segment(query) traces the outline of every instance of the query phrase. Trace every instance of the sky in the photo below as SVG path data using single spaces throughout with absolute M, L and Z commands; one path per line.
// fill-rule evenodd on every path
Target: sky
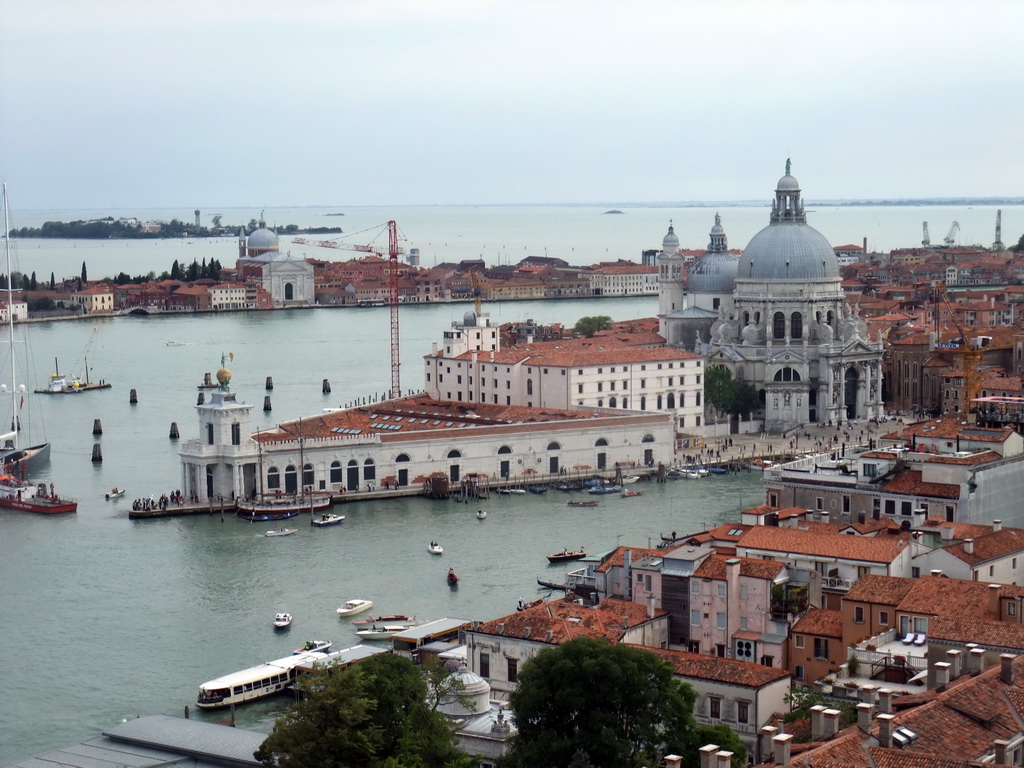
M 789 156 L 808 200 L 1024 196 L 1024 60 L 1020 48 L 1024 3 L 1019 0 L 624 0 L 289 0 L 88 0 L 0 0 L 0 176 L 9 183 L 13 206 L 25 210 L 117 207 L 498 204 L 768 200 Z

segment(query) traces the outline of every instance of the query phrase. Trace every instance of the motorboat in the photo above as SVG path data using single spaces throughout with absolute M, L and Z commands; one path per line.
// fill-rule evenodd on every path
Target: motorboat
M 553 486 L 556 490 L 563 491 L 577 491 L 583 489 L 583 484 L 578 482 L 563 482 L 561 483 L 557 483 Z
M 56 496 L 52 482 L 48 488 L 44 483 L 37 484 L 21 481 L 10 475 L 0 476 L 0 507 L 24 511 L 46 514 L 77 512 L 78 501 Z
M 481 520 L 485 519 L 487 515 L 486 511 L 482 510 L 483 509 L 478 509 L 476 513 L 476 515 L 477 519 Z
M 547 555 L 548 563 L 554 563 L 581 559 L 586 556 L 585 550 L 581 547 L 580 549 L 571 551 L 564 548 L 561 552 Z
M 455 573 L 453 569 L 450 569 L 447 575 L 447 582 L 450 587 L 458 586 L 459 578 Z
M 274 494 L 266 493 L 254 499 L 244 500 L 239 498 L 235 504 L 238 518 L 249 520 L 261 521 L 287 519 L 296 516 L 301 513 L 308 512 L 315 514 L 324 510 L 331 506 L 332 500 L 329 494 L 315 495 L 289 494 Z
M 302 648 L 295 649 L 292 653 L 292 655 L 299 655 L 312 652 L 327 653 L 333 644 L 331 641 L 314 640 L 312 641 L 307 641 Z
M 409 616 L 402 614 L 390 614 L 388 615 L 380 615 L 376 616 L 370 615 L 365 619 L 353 620 L 352 625 L 359 627 L 368 627 L 376 624 L 399 625 L 397 624 L 412 625 L 415 621 L 415 617 Z
M 293 618 L 290 613 L 277 613 L 273 623 L 275 628 L 287 628 L 292 622 Z
M 623 485 L 631 484 L 637 482 L 641 479 L 640 476 L 628 476 L 622 478 L 621 483 Z
M 621 485 L 611 485 L 595 486 L 588 489 L 588 493 L 597 495 L 606 494 L 613 494 L 620 493 L 622 489 Z
M 264 535 L 268 537 L 288 536 L 297 533 L 298 529 L 292 528 L 280 528 L 278 529 L 270 530 L 266 531 Z
M 364 640 L 385 639 L 405 631 L 409 629 L 411 625 L 407 624 L 396 624 L 394 625 L 382 624 L 380 625 L 372 625 L 368 628 L 357 630 L 355 634 Z
M 594 507 L 598 506 L 600 502 L 596 500 L 587 500 L 583 501 L 579 500 L 571 500 L 567 502 L 567 506 L 578 507 Z
M 345 516 L 328 513 L 322 513 L 321 517 L 318 518 L 314 516 L 311 519 L 311 526 L 324 527 L 331 526 L 340 524 L 345 520 Z
M 548 489 L 546 486 L 535 485 L 531 485 L 525 489 L 530 493 L 539 495 L 546 493 Z
M 497 494 L 510 495 L 522 495 L 528 492 L 524 489 L 520 488 L 506 487 L 496 489 Z
M 353 599 L 348 601 L 338 608 L 337 613 L 341 616 L 347 616 L 356 614 L 369 609 L 373 606 L 372 601 L 360 599 Z
M 434 555 L 439 555 L 443 554 L 444 550 L 442 546 L 436 542 L 432 542 L 427 548 L 430 553 Z
M 115 486 L 111 491 L 105 494 L 105 498 L 109 500 L 113 499 L 114 500 L 118 499 L 124 496 L 126 492 L 125 489 L 121 489 Z
M 708 469 L 711 474 L 716 474 L 723 475 L 728 473 L 728 471 L 725 467 L 713 466 Z

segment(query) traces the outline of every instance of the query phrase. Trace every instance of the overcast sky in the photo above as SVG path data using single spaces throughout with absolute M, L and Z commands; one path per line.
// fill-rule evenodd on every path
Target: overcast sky
M 14 208 L 360 205 L 767 200 L 788 156 L 809 199 L 1024 195 L 1024 2 L 1017 0 L 772 1 L 764 0 L 566 0 L 491 2 L 484 0 L 290 0 L 0 0 L 0 175 L 9 182 Z

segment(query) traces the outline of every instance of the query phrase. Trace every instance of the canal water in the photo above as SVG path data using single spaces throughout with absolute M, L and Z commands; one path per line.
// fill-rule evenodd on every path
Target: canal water
M 197 435 L 196 388 L 204 373 L 216 371 L 225 354 L 238 398 L 254 405 L 254 429 L 382 393 L 390 383 L 389 313 L 387 309 L 335 309 L 75 321 L 17 326 L 19 339 L 28 333 L 33 360 L 19 368 L 19 379 L 31 389 L 43 386 L 56 358 L 63 372 L 82 375 L 87 356 L 90 380 L 109 380 L 112 389 L 67 396 L 0 397 L 5 406 L 18 405 L 25 426 L 52 443 L 51 463 L 35 477 L 80 500 L 78 514 L 51 518 L 0 510 L 0 574 L 3 580 L 0 721 L 0 765 L 83 739 L 135 714 L 181 714 L 206 680 L 286 654 L 309 639 L 330 639 L 338 649 L 358 643 L 348 620 L 339 619 L 335 608 L 350 598 L 371 599 L 379 612 L 406 612 L 424 620 L 450 616 L 486 620 L 513 611 L 519 596 L 537 597 L 537 577 L 560 581 L 567 567 L 548 566 L 545 553 L 579 545 L 596 554 L 621 544 L 656 545 L 662 532 L 687 531 L 735 518 L 738 509 L 761 502 L 759 473 L 635 485 L 642 498 L 601 497 L 598 508 L 568 508 L 565 493 L 503 497 L 472 505 L 415 498 L 344 505 L 342 526 L 313 530 L 302 517 L 296 536 L 267 539 L 263 526 L 217 515 L 130 522 L 127 513 L 133 499 L 179 488 L 178 444 L 167 436 L 173 421 L 184 439 Z M 513 303 L 485 306 L 495 323 L 522 319 L 573 324 L 583 315 L 605 314 L 621 320 L 655 315 L 656 298 Z M 417 389 L 422 381 L 422 358 L 467 305 L 403 306 L 401 320 L 403 389 Z M 243 726 L 268 729 L 288 699 L 275 699 L 239 708 L 238 721 Z M 280 610 L 296 616 L 291 629 L 275 633 L 271 621 Z M 448 567 L 454 567 L 462 580 L 454 591 L 444 582 Z M 115 486 L 127 489 L 126 498 L 108 502 L 103 495 Z M 426 552 L 431 539 L 446 548 L 441 558 Z M 91 462 L 94 443 L 101 447 L 103 462 Z M 332 395 L 321 394 L 322 379 L 331 381 Z M 478 505 L 489 512 L 485 520 L 475 519 Z M 273 377 L 274 391 L 265 391 L 266 377 Z M 261 410 L 268 393 L 273 411 Z M 98 419 L 103 435 L 92 435 Z

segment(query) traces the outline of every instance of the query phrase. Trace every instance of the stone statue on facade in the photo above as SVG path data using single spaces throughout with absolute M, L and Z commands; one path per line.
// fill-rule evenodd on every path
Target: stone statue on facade
M 752 322 L 745 326 L 742 331 L 742 339 L 745 344 L 756 344 L 761 338 L 761 324 Z
M 724 308 L 719 307 L 719 311 L 718 318 L 712 323 L 710 331 L 711 335 L 711 342 L 717 345 L 721 345 L 723 341 L 723 330 L 727 323 Z

